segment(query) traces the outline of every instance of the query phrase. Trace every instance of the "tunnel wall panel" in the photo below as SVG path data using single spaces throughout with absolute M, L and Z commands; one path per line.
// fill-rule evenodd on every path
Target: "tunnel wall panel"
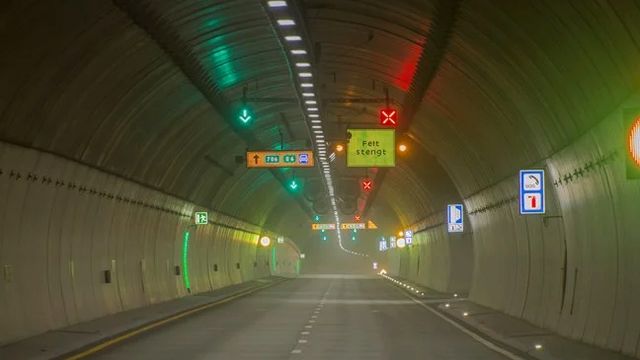
M 414 235 L 413 244 L 402 249 L 394 248 L 388 250 L 384 265 L 388 267 L 388 271 L 392 274 L 401 276 L 412 281 L 442 292 L 449 292 L 468 293 L 471 282 L 471 276 L 473 269 L 473 250 L 472 235 L 468 226 L 465 232 L 460 234 L 448 233 L 446 226 L 441 219 L 445 217 L 447 211 L 443 209 L 442 213 L 431 216 L 427 221 L 428 227 L 424 230 L 418 230 Z
M 277 235 L 247 223 L 210 211 L 210 225 L 193 225 L 193 212 L 199 209 L 192 204 L 92 168 L 46 153 L 0 142 L 0 266 L 0 345 L 35 334 L 122 311 L 160 302 L 190 294 L 185 287 L 182 257 L 184 232 L 189 231 L 188 269 L 192 293 L 205 292 L 270 275 L 296 275 L 294 264 L 298 257 L 297 247 L 289 243 L 278 245 L 277 260 L 280 265 L 272 269 L 267 265 L 269 248 L 258 249 L 258 234 L 269 234 L 275 242 Z M 111 283 L 105 283 L 105 273 L 111 270 Z M 176 265 L 180 267 L 180 276 L 175 275 Z
M 568 146 L 538 164 L 528 168 L 546 168 L 546 215 L 519 215 L 517 195 L 518 179 L 517 174 L 465 200 L 473 229 L 475 256 L 475 267 L 470 296 L 472 300 L 575 339 L 635 356 L 640 355 L 638 347 L 640 314 L 637 303 L 640 287 L 636 274 L 640 273 L 640 237 L 637 222 L 640 206 L 637 201 L 640 185 L 637 180 L 627 180 L 625 170 L 625 130 L 622 124 L 622 109 L 640 105 L 636 94 L 600 123 Z

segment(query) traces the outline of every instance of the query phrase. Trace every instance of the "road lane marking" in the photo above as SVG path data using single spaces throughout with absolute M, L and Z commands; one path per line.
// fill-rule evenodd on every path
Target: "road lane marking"
M 487 340 L 481 336 L 469 330 L 463 326 L 456 322 L 450 319 L 446 316 L 428 306 L 421 301 L 415 298 L 403 291 L 401 291 L 404 295 L 411 299 L 414 302 L 440 318 L 464 333 L 486 347 L 498 353 L 503 355 L 509 359 L 514 360 L 528 360 L 524 358 Z
M 191 309 L 152 323 L 148 324 L 136 329 L 95 345 L 88 349 L 79 353 L 67 357 L 63 355 L 65 360 L 78 360 L 103 350 L 138 335 L 149 331 L 163 325 L 170 323 L 188 316 L 208 309 L 231 301 L 245 296 L 266 288 L 282 283 L 287 280 L 284 280 L 244 291 L 220 300 Z

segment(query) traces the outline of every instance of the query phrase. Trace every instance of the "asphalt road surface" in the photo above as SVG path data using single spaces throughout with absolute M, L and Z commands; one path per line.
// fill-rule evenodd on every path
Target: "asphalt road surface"
M 340 276 L 318 276 L 291 280 L 163 326 L 132 338 L 93 355 L 93 359 L 226 359 L 404 359 L 465 360 L 506 359 L 500 355 L 414 302 L 398 289 L 381 279 Z

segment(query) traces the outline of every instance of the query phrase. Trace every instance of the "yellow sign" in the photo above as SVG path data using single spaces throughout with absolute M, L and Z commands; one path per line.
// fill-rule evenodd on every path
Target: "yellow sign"
M 247 151 L 246 156 L 247 168 L 286 168 L 301 167 L 306 168 L 315 167 L 313 150 L 289 150 L 273 150 L 271 151 Z
M 312 230 L 334 230 L 336 229 L 336 225 L 335 223 L 325 224 L 318 224 L 314 223 L 313 225 L 312 223 Z
M 395 144 L 395 130 L 391 129 L 349 129 L 348 131 L 351 135 L 348 146 L 347 153 L 347 167 L 395 167 L 395 157 L 396 153 Z
M 376 224 L 370 220 L 367 223 L 367 228 L 370 229 L 376 229 L 378 228 Z

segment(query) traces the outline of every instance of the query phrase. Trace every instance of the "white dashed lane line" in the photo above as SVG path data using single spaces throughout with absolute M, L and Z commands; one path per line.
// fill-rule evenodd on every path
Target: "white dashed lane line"
M 306 329 L 310 329 L 314 326 L 310 324 L 315 323 L 320 313 L 323 308 L 328 294 L 333 284 L 331 283 L 321 299 L 319 304 L 318 304 L 313 312 L 310 319 L 308 320 L 308 324 L 303 327 Z M 311 333 L 310 331 L 303 331 L 299 334 L 304 338 L 297 339 L 298 345 L 303 344 L 308 344 L 309 340 L 303 337 L 308 337 Z M 298 348 L 294 348 L 291 352 L 291 354 L 302 354 L 302 349 Z

